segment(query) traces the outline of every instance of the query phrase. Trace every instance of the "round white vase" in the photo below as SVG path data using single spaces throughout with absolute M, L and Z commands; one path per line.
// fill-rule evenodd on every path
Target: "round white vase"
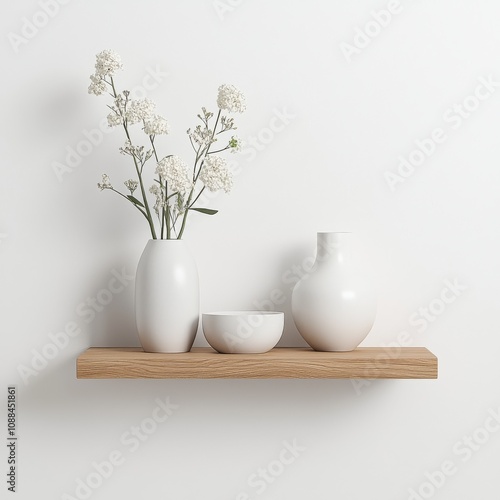
M 294 321 L 299 332 L 304 339 L 315 351 L 350 351 L 356 348 L 367 336 L 373 325 L 376 313 L 376 297 L 372 288 L 356 266 L 351 265 L 349 243 L 351 233 L 322 232 L 317 234 L 317 250 L 316 259 L 311 271 L 296 284 L 292 296 L 292 310 Z
M 149 352 L 178 353 L 190 351 L 197 332 L 199 320 L 199 279 L 196 263 L 183 240 L 149 240 L 140 259 L 137 270 L 135 289 L 135 302 L 136 322 L 139 338 L 144 351 Z

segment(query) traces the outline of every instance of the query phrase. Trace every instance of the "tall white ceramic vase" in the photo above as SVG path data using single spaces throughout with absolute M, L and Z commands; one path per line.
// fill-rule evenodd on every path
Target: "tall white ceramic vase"
M 180 353 L 189 351 L 193 345 L 199 322 L 199 281 L 196 263 L 183 240 L 149 240 L 139 262 L 136 275 L 135 302 L 136 322 L 139 338 L 143 349 L 148 352 Z
M 312 348 L 318 351 L 349 351 L 355 349 L 365 338 L 373 326 L 376 313 L 376 299 L 374 291 L 355 266 L 351 265 L 350 260 L 349 242 L 352 233 L 341 233 L 327 232 L 317 234 L 317 250 L 316 259 L 311 271 L 296 284 L 292 296 L 292 310 L 294 321 L 301 335 Z

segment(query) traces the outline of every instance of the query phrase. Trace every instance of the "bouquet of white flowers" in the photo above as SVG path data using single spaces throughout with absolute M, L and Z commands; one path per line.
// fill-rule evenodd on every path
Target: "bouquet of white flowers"
M 130 98 L 130 92 L 126 90 L 118 92 L 114 80 L 116 72 L 122 68 L 121 57 L 108 49 L 97 54 L 94 74 L 90 76 L 91 82 L 88 90 L 90 94 L 99 95 L 107 93 L 114 99 L 107 119 L 110 127 L 121 126 L 125 133 L 126 141 L 120 152 L 131 157 L 135 168 L 135 178 L 128 179 L 123 183 L 130 194 L 125 194 L 114 188 L 108 175 L 104 174 L 98 186 L 100 190 L 110 190 L 120 195 L 134 206 L 147 220 L 153 239 L 181 239 L 184 233 L 189 212 L 196 211 L 213 216 L 218 211 L 195 206 L 204 190 L 229 192 L 232 186 L 232 176 L 225 159 L 217 154 L 227 150 L 237 152 L 241 150 L 241 140 L 234 135 L 218 149 L 213 148 L 220 135 L 235 129 L 234 120 L 223 113 L 243 112 L 246 107 L 244 95 L 232 85 L 221 85 L 218 90 L 217 104 L 218 110 L 213 126 L 214 113 L 210 112 L 203 108 L 198 117 L 201 122 L 193 130 L 189 129 L 187 133 L 194 152 L 194 164 L 191 172 L 181 158 L 174 155 L 159 157 L 155 141 L 157 136 L 169 134 L 169 125 L 166 119 L 155 113 L 155 103 L 147 98 L 135 100 Z M 143 170 L 146 164 L 152 157 L 156 164 L 154 184 L 148 190 L 154 197 L 153 209 L 157 217 L 157 221 L 152 215 L 143 179 Z M 132 140 L 131 127 L 138 123 L 149 140 L 147 149 L 142 145 L 136 145 Z M 140 195 L 134 195 L 137 189 Z

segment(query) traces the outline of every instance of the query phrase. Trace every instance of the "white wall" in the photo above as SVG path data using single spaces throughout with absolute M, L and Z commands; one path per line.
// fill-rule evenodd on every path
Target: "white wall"
M 24 18 L 44 24 L 39 1 L 8 2 L 1 20 L 3 73 L 1 98 L 0 267 L 3 402 L 8 384 L 18 385 L 18 499 L 77 498 L 77 478 L 84 479 L 115 450 L 123 460 L 89 497 L 93 499 L 287 499 L 408 499 L 412 488 L 423 498 L 459 499 L 484 497 L 499 489 L 498 462 L 500 436 L 491 416 L 499 409 L 498 262 L 498 184 L 500 180 L 500 5 L 493 0 L 390 1 L 395 13 L 375 37 L 348 60 L 342 50 L 389 2 L 204 0 L 184 2 L 67 1 L 37 33 L 29 32 Z M 96 52 L 109 47 L 121 54 L 126 67 L 118 78 L 124 87 L 139 86 L 150 68 L 160 68 L 160 82 L 149 94 L 172 125 L 172 134 L 162 141 L 165 152 L 188 153 L 185 132 L 202 105 L 214 110 L 218 84 L 237 84 L 247 95 L 248 111 L 237 118 L 241 137 L 248 139 L 267 128 L 277 109 L 295 116 L 250 162 L 250 152 L 238 157 L 242 171 L 230 196 L 220 195 L 212 202 L 221 212 L 214 218 L 192 216 L 186 238 L 200 266 L 203 310 L 252 308 L 278 287 L 289 299 L 290 287 L 281 280 L 282 273 L 314 252 L 316 230 L 351 230 L 358 235 L 381 290 L 377 323 L 364 345 L 385 345 L 407 331 L 414 345 L 425 345 L 440 357 L 438 381 L 379 381 L 362 385 L 346 381 L 141 381 L 76 381 L 75 358 L 90 345 L 138 345 L 132 319 L 132 284 L 88 325 L 76 311 L 79 304 L 105 287 L 113 270 L 134 270 L 149 233 L 142 219 L 110 192 L 100 193 L 95 186 L 104 170 L 115 179 L 126 180 L 131 166 L 116 150 L 123 140 L 118 130 L 107 135 L 81 163 L 59 180 L 53 170 L 54 162 L 64 163 L 68 147 L 76 147 L 106 114 L 104 99 L 86 94 Z M 439 127 L 446 138 L 427 159 L 391 191 L 385 172 L 397 173 L 399 155 L 406 157 Z M 44 367 L 24 382 L 18 372 L 70 322 L 76 322 L 82 331 Z M 123 435 L 152 415 L 158 397 L 179 406 L 135 451 Z M 276 462 L 284 445 L 296 441 L 304 450 L 281 472 Z M 441 309 L 439 298 L 447 279 L 467 288 Z M 303 345 L 288 314 L 284 345 Z M 447 461 L 452 475 L 433 477 L 443 483 L 438 489 L 424 482 Z M 277 475 L 271 484 L 251 482 L 269 463 Z M 432 303 L 440 315 L 417 323 L 420 308 Z M 489 95 L 480 87 L 481 102 L 473 97 L 482 78 L 494 81 Z M 471 110 L 461 119 L 453 106 L 464 102 Z M 2 434 L 6 431 L 6 411 L 2 404 Z M 196 345 L 206 345 L 200 333 Z

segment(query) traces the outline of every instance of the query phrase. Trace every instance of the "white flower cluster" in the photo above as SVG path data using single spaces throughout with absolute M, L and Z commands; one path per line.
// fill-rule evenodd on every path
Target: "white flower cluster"
M 116 72 L 122 68 L 121 58 L 118 54 L 111 50 L 105 50 L 96 55 L 95 74 L 102 77 L 107 76 L 114 76 Z
M 127 140 L 124 145 L 124 146 L 119 148 L 120 153 L 124 155 L 130 155 L 142 166 L 151 158 L 155 151 L 152 149 L 145 150 L 145 146 L 134 146 L 131 142 Z
M 226 193 L 230 192 L 233 183 L 232 179 L 232 175 L 228 167 L 225 159 L 221 157 L 213 155 L 209 155 L 205 159 L 200 175 L 200 179 L 207 188 L 211 191 L 217 191 L 223 189 Z
M 169 199 L 169 208 L 171 213 L 174 218 L 185 213 L 187 208 L 185 195 L 179 193 L 177 197 L 175 202 L 171 204 Z
M 96 55 L 95 74 L 90 76 L 91 83 L 88 88 L 89 94 L 100 95 L 106 91 L 106 85 L 105 78 L 109 76 L 113 77 L 117 70 L 122 69 L 122 65 L 120 56 L 111 50 L 105 50 Z
M 169 184 L 169 189 L 174 193 L 185 193 L 191 189 L 193 185 L 188 174 L 187 165 L 177 156 L 169 156 L 162 159 L 157 165 L 156 172 L 163 181 L 167 181 Z
M 128 124 L 133 124 L 145 121 L 152 118 L 155 105 L 153 101 L 147 98 L 136 100 L 128 100 L 128 94 L 125 98 L 120 94 L 115 100 L 115 105 L 111 107 L 112 112 L 108 114 L 107 119 L 109 127 L 112 127 L 122 125 L 126 120 Z
M 106 84 L 102 78 L 98 76 L 94 75 L 90 76 L 91 83 L 88 88 L 88 92 L 89 94 L 93 94 L 97 96 L 102 95 L 106 90 Z
M 97 184 L 98 187 L 101 191 L 105 189 L 111 189 L 113 188 L 110 182 L 109 176 L 107 174 L 103 174 L 102 177 L 102 182 Z
M 125 112 L 126 100 L 120 93 L 114 100 L 114 106 L 108 106 L 111 110 L 107 117 L 108 125 L 110 127 L 118 126 L 124 123 L 125 116 Z
M 137 188 L 138 186 L 138 181 L 133 180 L 131 179 L 128 180 L 123 183 L 130 192 L 132 196 L 134 192 Z
M 163 190 L 157 185 L 155 184 L 150 187 L 149 192 L 155 196 L 156 197 L 156 201 L 154 207 L 155 212 L 159 217 L 159 213 L 161 209 L 165 206 L 165 198 Z
M 138 123 L 148 119 L 152 117 L 155 106 L 154 102 L 148 98 L 136 100 L 131 100 L 128 102 L 127 109 L 125 116 L 128 123 L 131 124 Z
M 229 112 L 237 112 L 241 113 L 245 111 L 246 107 L 246 103 L 244 94 L 232 85 L 224 84 L 219 87 L 218 92 L 217 105 L 221 110 L 225 110 Z
M 222 133 L 230 130 L 238 128 L 234 126 L 234 118 L 229 118 L 226 116 L 221 116 L 221 121 L 220 119 L 221 127 L 221 131 L 218 133 Z
M 108 114 L 107 118 L 108 124 L 109 127 L 113 127 L 118 126 L 123 124 L 123 118 L 118 112 L 114 111 L 112 113 Z
M 158 115 L 153 115 L 145 121 L 144 128 L 144 132 L 148 135 L 167 135 L 170 131 L 170 127 L 166 119 Z
M 202 128 L 199 124 L 192 132 L 189 128 L 187 132 L 192 141 L 197 144 L 203 148 L 210 146 L 214 142 L 217 140 L 213 138 L 213 131 L 206 127 Z

